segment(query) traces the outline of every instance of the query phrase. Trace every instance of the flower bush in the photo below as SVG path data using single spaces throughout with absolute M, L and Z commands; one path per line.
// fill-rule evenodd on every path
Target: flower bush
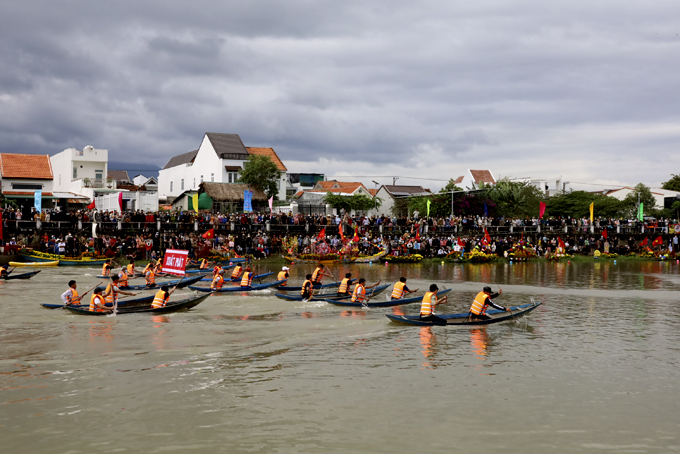
M 546 259 L 554 261 L 558 261 L 562 259 L 569 259 L 573 258 L 573 255 L 568 254 L 564 253 L 553 253 L 549 254 L 546 254 L 545 257 Z
M 471 262 L 476 263 L 481 263 L 495 261 L 500 259 L 498 255 L 494 254 L 489 254 L 476 249 L 466 255 L 466 259 Z
M 385 260 L 390 263 L 415 263 L 420 262 L 423 258 L 423 256 L 419 254 L 405 255 L 395 256 L 390 254 L 390 255 L 383 256 Z

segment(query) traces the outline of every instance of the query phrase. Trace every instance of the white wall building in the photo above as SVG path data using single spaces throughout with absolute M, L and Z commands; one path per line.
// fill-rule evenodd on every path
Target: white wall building
M 50 157 L 51 164 L 53 169 L 54 179 L 54 192 L 71 193 L 94 199 L 95 189 L 107 187 L 106 179 L 108 172 L 108 149 L 97 149 L 88 144 L 82 151 L 74 148 L 69 148 Z
M 159 173 L 158 184 L 159 197 L 170 203 L 176 197 L 188 190 L 198 190 L 199 185 L 203 182 L 235 183 L 238 178 L 238 172 L 243 169 L 244 162 L 253 154 L 266 155 L 276 164 L 280 174 L 278 182 L 278 200 L 285 200 L 286 194 L 287 178 L 286 174 L 287 170 L 272 148 L 265 148 L 245 147 L 238 134 L 206 133 L 198 150 L 193 151 L 172 157 Z

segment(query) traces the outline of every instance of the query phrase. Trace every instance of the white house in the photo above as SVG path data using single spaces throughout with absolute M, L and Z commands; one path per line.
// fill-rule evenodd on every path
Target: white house
M 132 183 L 137 186 L 145 186 L 147 190 L 152 191 L 158 191 L 158 180 L 154 177 L 147 177 L 141 174 L 139 174 L 132 179 Z
M 680 192 L 676 191 L 655 188 L 651 188 L 650 191 L 654 197 L 655 201 L 655 209 L 664 209 L 664 199 L 667 197 L 676 197 L 680 196 Z M 604 194 L 615 198 L 619 200 L 623 200 L 629 194 L 635 192 L 635 188 L 629 187 L 622 187 L 624 188 L 615 189 L 607 191 Z
M 49 155 L 38 155 L 7 153 L 0 153 L 0 191 L 5 198 L 15 199 L 18 204 L 24 208 L 33 206 L 35 191 L 42 191 L 43 208 L 52 207 L 52 200 L 56 198 L 53 193 L 53 173 Z
M 278 182 L 278 200 L 285 200 L 287 183 L 286 168 L 272 148 L 245 147 L 240 137 L 236 134 L 206 133 L 198 149 L 193 151 L 172 157 L 160 171 L 158 181 L 158 191 L 161 198 L 168 202 L 188 190 L 198 190 L 199 185 L 203 182 L 235 183 L 238 178 L 238 174 L 250 155 L 266 155 L 276 164 L 280 174 Z
M 413 196 L 427 196 L 432 195 L 431 191 L 420 186 L 400 185 L 382 185 L 377 191 L 376 196 L 382 200 L 380 208 L 377 211 L 379 215 L 392 215 L 395 203 L 395 199 L 401 198 L 405 198 Z
M 54 191 L 59 192 L 77 194 L 93 200 L 95 189 L 106 187 L 106 178 L 108 174 L 108 149 L 97 149 L 88 144 L 82 151 L 74 148 L 69 148 L 50 157 L 50 160 L 54 175 Z

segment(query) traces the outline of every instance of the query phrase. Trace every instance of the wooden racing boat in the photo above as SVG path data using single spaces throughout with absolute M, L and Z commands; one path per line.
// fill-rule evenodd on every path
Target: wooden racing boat
M 532 302 L 533 303 L 519 306 L 511 307 L 511 312 L 508 312 L 494 309 L 486 312 L 491 318 L 487 320 L 470 320 L 469 313 L 449 314 L 437 315 L 446 320 L 446 324 L 429 321 L 421 321 L 419 315 L 399 315 L 385 314 L 391 321 L 408 324 L 422 326 L 444 325 L 449 326 L 453 325 L 458 326 L 471 326 L 486 325 L 514 319 L 514 318 L 522 316 L 532 311 L 542 304 L 541 302 Z
M 300 292 L 303 288 L 300 286 L 278 286 L 276 290 L 283 291 L 295 291 Z M 320 289 L 331 288 L 339 287 L 340 282 L 333 282 L 328 284 L 316 285 L 314 286 L 314 290 Z M 349 284 L 354 284 L 356 281 L 356 279 L 351 279 Z
M 283 280 L 268 283 L 253 285 L 249 287 L 242 287 L 238 286 L 230 287 L 224 287 L 218 290 L 213 291 L 216 293 L 245 292 L 262 290 L 277 286 L 281 284 Z M 189 287 L 190 289 L 202 292 L 214 292 L 208 287 L 201 287 L 190 285 Z
M 7 280 L 24 279 L 29 279 L 40 272 L 42 270 L 37 270 L 39 271 L 35 271 L 23 273 L 11 273 L 7 276 L 3 276 L 1 279 Z
M 267 277 L 274 274 L 276 272 L 268 272 L 266 273 L 253 275 L 253 279 L 255 280 L 255 279 L 259 280 L 265 277 Z M 225 278 L 225 284 L 230 283 L 236 282 L 240 282 L 241 281 L 241 277 L 238 278 L 230 279 Z M 212 282 L 213 278 L 209 277 L 205 277 L 201 280 L 207 282 Z
M 125 291 L 144 290 L 148 290 L 159 289 L 166 284 L 169 287 L 173 287 L 177 284 L 177 288 L 184 288 L 199 281 L 203 278 L 203 274 L 186 279 L 176 279 L 165 281 L 157 281 L 155 286 L 139 285 L 133 285 L 126 287 L 120 287 L 121 290 Z
M 387 250 L 383 250 L 377 254 L 371 256 L 363 257 L 357 257 L 354 261 L 354 263 L 374 263 L 380 261 L 380 260 L 383 256 L 387 254 Z
M 117 314 L 151 313 L 165 313 L 174 312 L 182 310 L 187 310 L 196 306 L 210 296 L 209 294 L 207 295 L 192 296 L 192 297 L 168 303 L 165 307 L 157 308 L 153 308 L 149 305 L 137 307 L 118 307 Z M 100 316 L 105 316 L 109 314 L 109 312 L 93 312 L 89 311 L 89 308 L 83 307 L 65 306 L 66 309 L 73 313 L 81 315 Z
M 88 257 L 76 258 L 67 258 L 58 255 L 41 253 L 20 253 L 24 260 L 34 262 L 51 262 L 56 260 L 60 266 L 103 266 L 107 259 L 96 259 Z
M 322 301 L 341 300 L 345 300 L 351 298 L 351 294 L 338 296 L 337 294 L 327 293 L 325 294 L 319 294 L 315 295 L 308 301 Z M 291 295 L 283 293 L 277 293 L 274 295 L 281 299 L 293 301 L 302 301 L 303 297 L 299 293 L 297 294 Z M 367 297 L 372 297 L 379 294 L 389 287 L 391 287 L 391 284 L 384 284 L 369 290 L 367 290 Z
M 132 307 L 145 306 L 150 304 L 153 300 L 155 295 L 152 294 L 141 297 L 126 299 L 119 299 L 118 306 Z M 47 303 L 42 303 L 41 306 L 45 308 L 51 309 L 64 308 L 64 304 L 62 303 L 57 304 Z M 75 305 L 71 307 L 80 307 L 89 308 L 89 296 L 86 296 L 88 303 L 84 305 Z M 112 304 L 108 303 L 107 306 L 112 308 Z
M 348 300 L 327 299 L 326 302 L 339 306 L 372 308 L 373 307 L 390 307 L 414 303 L 421 303 L 424 296 L 418 296 L 416 297 L 392 300 L 391 298 L 385 301 L 371 300 L 365 303 L 352 302 Z M 438 292 L 438 297 L 451 291 L 451 289 L 446 289 Z
M 355 258 L 348 257 L 336 259 L 323 260 L 305 259 L 295 257 L 285 256 L 283 258 L 288 261 L 300 264 L 321 264 L 325 265 L 343 263 L 349 263 L 354 262 Z
M 8 266 L 17 267 L 47 267 L 58 266 L 60 260 L 55 260 L 53 261 L 31 262 L 22 262 L 10 261 Z

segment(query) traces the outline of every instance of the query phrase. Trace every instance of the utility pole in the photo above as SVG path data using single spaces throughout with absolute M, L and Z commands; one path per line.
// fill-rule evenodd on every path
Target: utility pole
M 398 177 L 393 177 L 393 185 L 396 185 L 396 181 L 398 180 Z

